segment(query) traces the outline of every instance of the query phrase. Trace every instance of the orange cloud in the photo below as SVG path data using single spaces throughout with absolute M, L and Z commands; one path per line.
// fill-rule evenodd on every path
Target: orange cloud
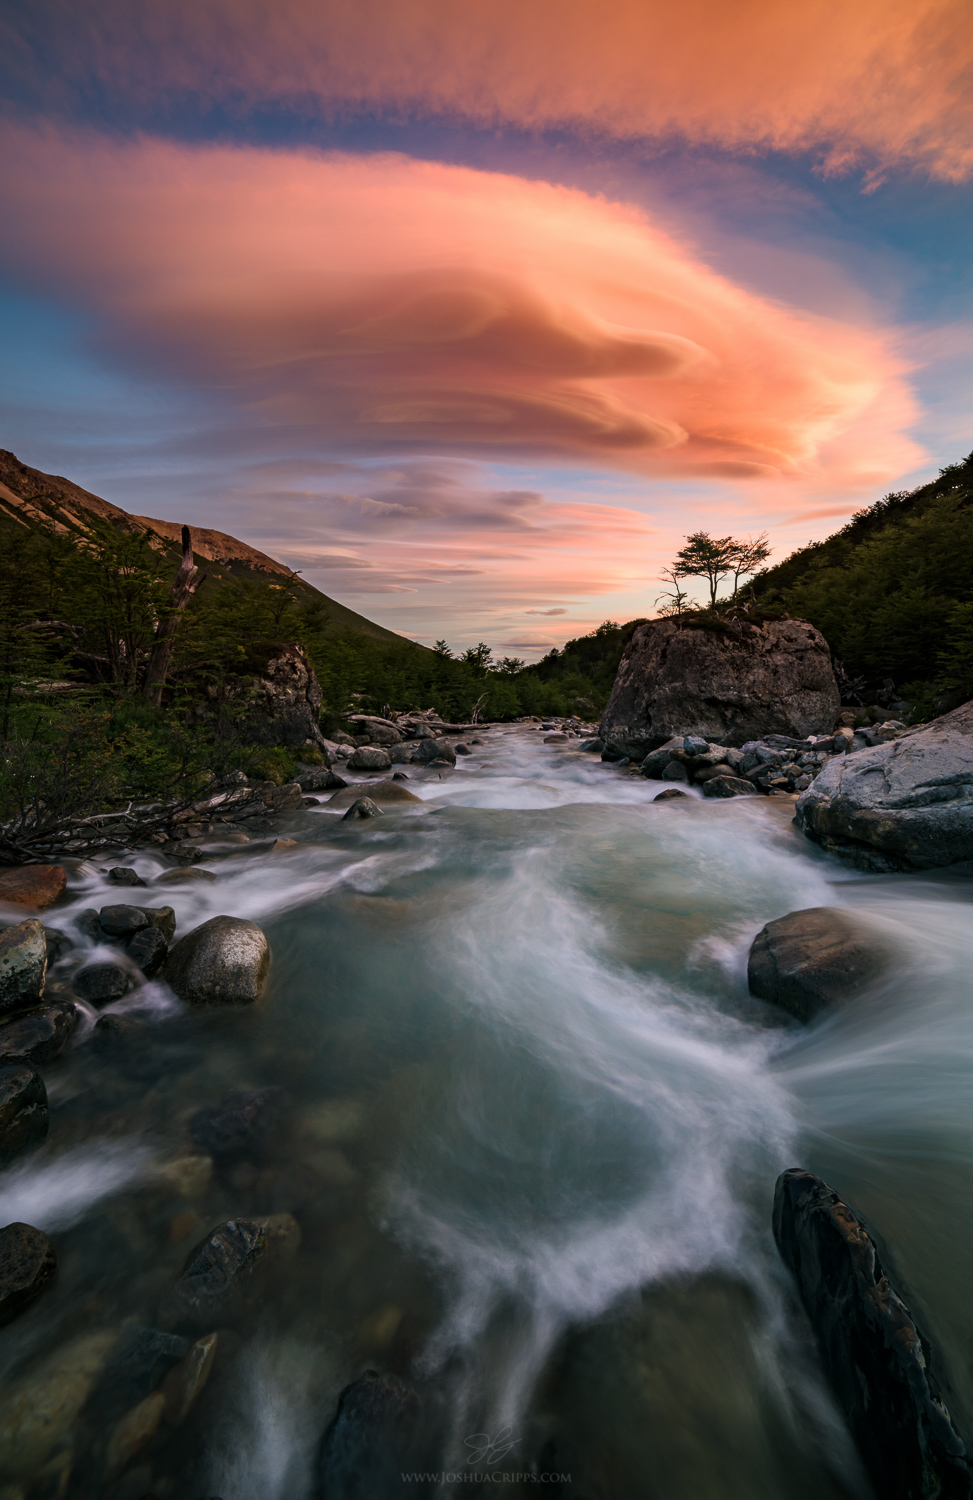
M 592 462 L 641 472 L 741 479 L 809 475 L 817 485 L 867 483 L 914 466 L 919 452 L 902 434 L 914 415 L 901 364 L 880 332 L 789 310 L 737 287 L 630 206 L 518 177 L 384 155 L 367 158 L 238 148 L 189 148 L 145 139 L 128 145 L 7 130 L 0 166 L 8 266 L 33 287 L 73 299 L 98 321 L 103 346 L 132 363 L 206 390 L 266 432 L 314 434 L 322 447 L 353 454 L 428 452 Z
M 69 0 L 35 0 L 8 13 L 2 39 L 9 75 L 39 91 L 50 107 L 82 105 L 93 96 L 140 108 L 217 106 L 235 116 L 268 104 L 335 116 L 357 111 L 460 118 L 480 125 L 586 129 L 628 138 L 679 136 L 693 143 L 817 153 L 828 169 L 918 167 L 943 180 L 965 180 L 973 169 L 973 93 L 969 85 L 973 38 L 968 0 L 682 0 L 678 6 L 647 0 L 448 0 L 170 0 L 162 4 L 101 0 L 93 9 Z

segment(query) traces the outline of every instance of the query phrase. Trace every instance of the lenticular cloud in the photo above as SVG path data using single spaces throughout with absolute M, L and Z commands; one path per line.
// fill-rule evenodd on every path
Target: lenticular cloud
M 910 467 L 916 451 L 901 434 L 913 412 L 898 362 L 879 332 L 791 311 L 731 284 L 633 207 L 519 177 L 387 155 L 364 157 L 221 147 L 193 148 L 150 140 L 119 144 L 88 135 L 71 139 L 9 130 L 0 175 L 7 207 L 7 262 L 19 276 L 84 308 L 114 359 L 206 389 L 268 427 L 312 429 L 331 449 L 359 456 L 432 451 L 472 456 L 586 460 L 638 472 L 755 478 L 803 475 L 837 483 L 864 482 Z

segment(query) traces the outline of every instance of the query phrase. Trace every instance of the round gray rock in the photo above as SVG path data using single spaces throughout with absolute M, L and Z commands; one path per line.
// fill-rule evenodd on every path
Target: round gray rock
M 446 738 L 425 738 L 418 744 L 413 756 L 413 762 L 420 764 L 427 764 L 437 760 L 443 760 L 455 765 L 456 756 L 453 746 Z
M 886 971 L 892 957 L 889 945 L 870 928 L 839 908 L 819 907 L 795 911 L 766 925 L 752 943 L 748 963 L 748 985 L 753 996 L 777 1005 L 799 1020 L 806 1023 L 825 1008 L 855 996 Z
M 270 965 L 270 950 L 268 940 L 260 927 L 252 921 L 221 915 L 212 918 L 180 939 L 170 950 L 164 969 L 164 978 L 181 1000 L 192 1005 L 249 1004 L 258 999 L 264 990 Z
M 47 947 L 42 923 L 35 919 L 28 919 L 0 932 L 0 1015 L 9 1014 L 37 1003 L 43 993 L 47 967 Z
M 388 753 L 385 749 L 371 745 L 358 747 L 349 758 L 347 763 L 349 768 L 354 770 L 381 771 L 389 770 L 391 766 L 391 761 Z

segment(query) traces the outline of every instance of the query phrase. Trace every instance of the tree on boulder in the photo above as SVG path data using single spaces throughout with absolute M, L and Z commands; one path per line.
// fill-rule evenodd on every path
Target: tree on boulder
M 771 551 L 765 533 L 756 538 L 743 539 L 728 537 L 716 539 L 701 531 L 687 536 L 685 547 L 678 552 L 675 561 L 667 573 L 674 583 L 680 578 L 701 577 L 707 580 L 710 596 L 710 608 L 716 607 L 719 587 L 725 577 L 732 575 L 734 580 L 733 599 L 737 597 L 741 578 L 753 573 L 769 556 Z

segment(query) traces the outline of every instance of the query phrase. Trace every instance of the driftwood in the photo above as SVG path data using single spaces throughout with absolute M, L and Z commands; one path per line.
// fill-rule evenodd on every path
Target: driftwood
M 196 590 L 206 578 L 206 574 L 197 579 L 198 568 L 193 559 L 191 529 L 185 524 L 182 528 L 182 560 L 172 587 L 171 605 L 169 611 L 157 626 L 146 669 L 142 692 L 147 701 L 154 706 L 159 707 L 175 644 L 175 638 L 182 614 Z

